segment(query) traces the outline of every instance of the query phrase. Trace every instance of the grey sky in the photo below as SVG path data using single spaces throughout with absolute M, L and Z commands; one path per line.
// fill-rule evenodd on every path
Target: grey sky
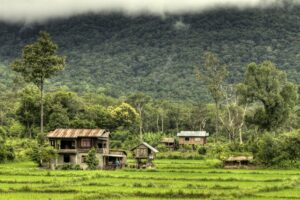
M 33 22 L 46 20 L 50 18 L 63 17 L 68 17 L 77 14 L 81 14 L 89 12 L 99 13 L 115 11 L 118 11 L 126 14 L 135 15 L 146 12 L 157 15 L 162 15 L 166 13 L 180 13 L 199 12 L 217 7 L 236 7 L 241 9 L 251 7 L 264 7 L 273 5 L 279 0 L 0 0 L 0 20 L 10 22 Z M 296 1 L 300 1 L 300 0 L 293 0 Z

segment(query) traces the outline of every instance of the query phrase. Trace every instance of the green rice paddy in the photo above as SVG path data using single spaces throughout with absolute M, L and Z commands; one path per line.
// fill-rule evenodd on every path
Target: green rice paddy
M 300 170 L 257 170 L 237 169 L 233 170 L 213 168 L 218 161 L 212 160 L 156 160 L 156 169 L 141 170 L 133 169 L 127 169 L 111 171 L 104 171 L 100 170 L 92 171 L 51 171 L 37 168 L 33 162 L 14 163 L 0 164 L 0 200 L 16 199 L 25 200 L 39 199 L 54 200 L 58 199 L 67 200 L 73 199 L 77 200 L 110 199 L 212 199 L 223 199 L 260 200 L 265 199 L 269 200 L 274 199 L 300 199 Z

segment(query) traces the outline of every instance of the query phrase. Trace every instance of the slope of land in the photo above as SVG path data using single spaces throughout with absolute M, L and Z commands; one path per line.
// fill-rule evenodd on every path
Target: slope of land
M 256 9 L 239 11 L 230 9 L 206 12 L 201 14 L 159 17 L 149 16 L 130 17 L 117 14 L 97 15 L 93 14 L 73 17 L 66 19 L 53 20 L 44 24 L 24 25 L 0 23 L 0 73 L 2 87 L 12 85 L 12 76 L 8 69 L 7 65 L 11 60 L 20 55 L 22 46 L 34 40 L 40 30 L 47 30 L 60 47 L 61 53 L 67 56 L 68 65 L 64 73 L 52 80 L 53 86 L 66 86 L 76 92 L 103 91 L 113 96 L 117 96 L 137 91 L 141 91 L 156 97 L 170 98 L 180 100 L 207 100 L 207 93 L 204 85 L 195 80 L 194 69 L 201 64 L 201 56 L 204 51 L 211 51 L 216 53 L 224 63 L 228 64 L 230 72 L 228 83 L 235 83 L 241 80 L 247 64 L 251 62 L 260 62 L 264 60 L 270 60 L 274 62 L 282 69 L 287 71 L 291 80 L 300 82 L 300 6 L 287 6 L 283 8 L 271 8 L 263 10 Z

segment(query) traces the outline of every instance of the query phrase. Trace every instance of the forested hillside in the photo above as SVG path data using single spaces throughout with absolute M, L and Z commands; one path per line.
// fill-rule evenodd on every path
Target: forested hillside
M 39 31 L 43 30 L 48 31 L 60 48 L 61 53 L 67 57 L 67 67 L 63 73 L 51 80 L 52 87 L 65 86 L 76 92 L 99 92 L 104 91 L 107 95 L 118 96 L 133 92 L 142 91 L 154 97 L 160 97 L 178 100 L 208 100 L 209 96 L 204 85 L 195 78 L 195 68 L 201 65 L 201 59 L 204 51 L 210 51 L 216 53 L 224 64 L 227 64 L 230 72 L 227 83 L 236 83 L 242 79 L 247 64 L 253 61 L 258 62 L 265 60 L 271 60 L 281 69 L 287 71 L 290 80 L 300 83 L 300 6 L 287 6 L 283 8 L 271 8 L 263 10 L 256 9 L 239 11 L 232 9 L 212 11 L 199 14 L 157 17 L 147 15 L 136 17 L 125 16 L 120 14 L 113 14 L 99 15 L 93 14 L 73 17 L 68 19 L 61 19 L 53 20 L 43 24 L 30 24 L 25 25 L 0 23 L 0 80 L 1 88 L 12 87 L 13 75 L 8 66 L 9 62 L 19 56 L 23 46 L 35 40 Z

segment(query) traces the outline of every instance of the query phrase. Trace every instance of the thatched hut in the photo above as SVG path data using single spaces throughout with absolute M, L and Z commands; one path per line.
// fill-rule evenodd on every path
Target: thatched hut
M 253 160 L 253 156 L 230 156 L 230 157 L 223 161 L 225 169 L 226 168 L 236 168 L 245 166 L 249 166 Z

